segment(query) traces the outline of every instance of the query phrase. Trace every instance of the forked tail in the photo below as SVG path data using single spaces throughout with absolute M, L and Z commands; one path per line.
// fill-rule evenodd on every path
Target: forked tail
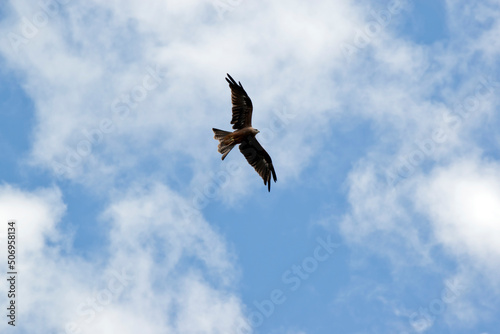
M 230 132 L 213 128 L 214 134 L 214 139 L 219 140 L 218 151 L 218 152 L 222 154 L 222 161 L 226 157 L 229 152 L 234 148 L 235 144 L 228 144 L 223 142 L 225 137 L 230 134 L 232 133 Z

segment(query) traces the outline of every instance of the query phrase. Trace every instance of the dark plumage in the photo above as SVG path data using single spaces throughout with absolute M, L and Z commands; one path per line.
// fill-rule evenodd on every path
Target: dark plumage
M 264 184 L 268 186 L 268 191 L 270 191 L 271 181 L 271 176 L 276 183 L 277 179 L 276 174 L 272 163 L 272 159 L 256 139 L 255 137 L 259 130 L 252 128 L 251 121 L 253 108 L 251 100 L 244 89 L 240 82 L 237 83 L 228 73 L 226 80 L 229 84 L 231 90 L 232 112 L 232 118 L 231 123 L 235 132 L 230 132 L 213 128 L 214 134 L 214 138 L 219 141 L 218 152 L 222 154 L 222 161 L 234 147 L 234 146 L 240 144 L 240 150 L 250 165 L 254 167 L 258 174 L 262 177 Z

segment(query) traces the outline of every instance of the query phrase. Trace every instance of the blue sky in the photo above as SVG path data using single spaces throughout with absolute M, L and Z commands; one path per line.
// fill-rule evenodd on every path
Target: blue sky
M 0 167 L 0 247 L 5 250 L 6 221 L 17 219 L 19 246 L 18 320 L 15 328 L 0 322 L 1 333 L 264 333 L 277 334 L 368 333 L 460 333 L 497 334 L 500 303 L 500 153 L 499 118 L 500 66 L 500 3 L 496 1 L 432 1 L 428 0 L 275 2 L 234 0 L 113 1 L 21 1 L 0 3 L 0 145 L 2 156 Z M 224 79 L 227 72 L 242 83 L 254 103 L 253 125 L 261 131 L 257 138 L 272 157 L 278 177 L 270 192 L 237 149 L 221 162 L 211 128 L 230 129 L 230 90 Z M 2 308 L 5 308 L 7 282 L 0 283 Z

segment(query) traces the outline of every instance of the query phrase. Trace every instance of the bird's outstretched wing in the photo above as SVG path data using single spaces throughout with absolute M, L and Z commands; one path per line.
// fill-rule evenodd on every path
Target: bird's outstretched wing
M 247 136 L 241 143 L 239 147 L 241 151 L 249 163 L 249 164 L 253 166 L 258 173 L 263 179 L 265 185 L 268 184 L 268 191 L 270 191 L 271 183 L 271 175 L 275 183 L 277 180 L 276 174 L 273 166 L 271 158 L 254 136 Z
M 241 129 L 247 127 L 251 127 L 252 109 L 253 111 L 251 100 L 244 89 L 240 82 L 236 83 L 236 82 L 228 73 L 226 80 L 229 84 L 231 90 L 232 112 L 232 117 L 231 124 L 233 124 L 233 129 Z

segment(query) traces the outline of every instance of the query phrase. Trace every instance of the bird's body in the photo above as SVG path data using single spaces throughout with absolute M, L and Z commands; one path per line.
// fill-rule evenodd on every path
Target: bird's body
M 263 179 L 265 185 L 267 185 L 270 192 L 270 187 L 271 175 L 275 182 L 277 181 L 276 175 L 271 158 L 256 139 L 255 137 L 259 130 L 253 128 L 251 122 L 253 107 L 250 99 L 240 83 L 238 83 L 228 74 L 226 80 L 231 88 L 232 112 L 232 118 L 231 122 L 235 131 L 231 132 L 213 128 L 214 134 L 214 138 L 219 141 L 218 152 L 222 154 L 222 161 L 234 147 L 234 146 L 240 144 L 240 150 L 248 161 L 255 169 Z
M 252 127 L 250 127 L 246 128 L 240 129 L 230 133 L 224 137 L 221 143 L 224 145 L 237 144 L 241 144 L 241 143 L 246 137 L 251 136 L 255 136 L 255 135 L 260 132 Z

